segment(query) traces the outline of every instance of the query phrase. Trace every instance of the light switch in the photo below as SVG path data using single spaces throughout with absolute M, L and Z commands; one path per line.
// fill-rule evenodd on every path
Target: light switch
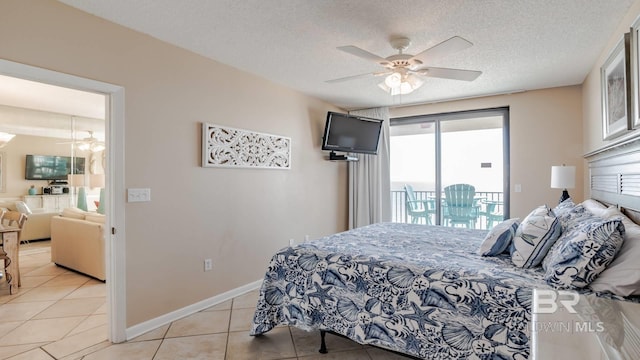
M 516 193 L 520 193 L 522 190 L 521 184 L 515 184 L 514 189 Z
M 150 188 L 131 188 L 127 190 L 127 196 L 128 202 L 149 202 L 150 200 Z

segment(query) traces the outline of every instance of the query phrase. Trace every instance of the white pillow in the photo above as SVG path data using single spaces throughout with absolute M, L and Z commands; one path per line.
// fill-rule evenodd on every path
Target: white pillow
M 551 210 L 545 204 L 533 210 L 522 222 L 519 226 L 513 239 L 513 244 L 511 248 L 511 253 L 512 261 L 517 267 L 530 268 L 540 265 L 549 249 L 556 241 L 559 237 L 562 231 L 560 223 Z
M 478 251 L 478 254 L 484 256 L 496 256 L 506 251 L 511 244 L 514 236 L 519 224 L 519 218 L 513 218 L 504 221 L 498 224 L 491 229 L 483 241 Z
M 595 200 L 591 199 L 587 199 L 581 203 L 585 209 L 595 215 L 604 218 L 606 217 L 604 215 L 608 208 L 607 206 Z
M 611 207 L 606 212 L 603 217 L 609 219 L 618 217 L 622 219 L 623 224 L 625 228 L 624 238 L 624 242 L 617 256 L 613 261 L 589 286 L 592 290 L 600 292 L 610 292 L 617 295 L 623 296 L 640 295 L 640 225 L 635 224 L 628 218 L 621 213 L 618 209 Z
M 21 213 L 29 215 L 32 214 L 32 213 L 28 206 L 22 201 L 17 201 L 15 204 L 17 211 L 19 211 Z

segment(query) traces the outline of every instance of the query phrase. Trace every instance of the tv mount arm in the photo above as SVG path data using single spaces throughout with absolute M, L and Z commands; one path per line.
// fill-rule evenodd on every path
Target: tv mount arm
M 343 155 L 339 155 L 337 154 L 333 151 L 331 151 L 329 155 L 329 160 L 334 161 L 358 161 L 358 158 L 354 156 Z

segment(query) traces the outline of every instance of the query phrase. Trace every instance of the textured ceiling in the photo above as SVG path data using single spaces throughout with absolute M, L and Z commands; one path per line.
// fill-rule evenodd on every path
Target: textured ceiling
M 429 102 L 582 83 L 633 0 L 459 0 L 439 1 L 417 0 L 268 0 L 185 0 L 59 0 L 64 3 L 111 21 L 324 100 L 347 109 Z M 472 47 L 424 65 L 479 70 L 484 73 L 473 82 L 428 78 L 422 88 L 408 95 L 392 97 L 377 87 L 380 78 L 369 78 L 329 84 L 327 80 L 382 70 L 379 65 L 337 50 L 337 46 L 354 45 L 383 57 L 397 53 L 389 44 L 389 39 L 398 36 L 407 36 L 413 41 L 406 53 L 415 54 L 455 35 L 463 37 L 473 43 Z
M 569 85 L 581 83 L 633 0 L 523 0 L 410 1 L 373 0 L 327 1 L 289 0 L 194 0 L 186 1 L 164 0 L 61 0 L 72 6 L 200 54 L 349 109 L 376 106 L 426 102 L 481 95 Z M 377 87 L 380 78 L 362 79 L 328 85 L 326 80 L 381 70 L 381 66 L 337 50 L 337 46 L 354 45 L 384 57 L 395 53 L 388 43 L 389 38 L 398 35 L 408 36 L 413 42 L 406 52 L 415 54 L 455 35 L 461 36 L 475 44 L 470 48 L 426 65 L 479 70 L 484 73 L 473 82 L 429 78 L 420 90 L 401 98 L 388 95 Z

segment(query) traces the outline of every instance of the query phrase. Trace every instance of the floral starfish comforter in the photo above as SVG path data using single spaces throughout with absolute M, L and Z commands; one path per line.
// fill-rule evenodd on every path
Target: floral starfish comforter
M 490 258 L 478 256 L 476 252 L 487 231 L 397 223 L 382 223 L 359 228 L 280 250 L 272 257 L 265 275 L 252 325 L 251 335 L 259 335 L 283 323 L 309 330 L 320 329 L 340 334 L 362 344 L 371 344 L 424 359 L 527 359 L 529 351 L 532 288 L 546 287 L 541 269 L 523 269 L 513 266 L 508 255 Z

